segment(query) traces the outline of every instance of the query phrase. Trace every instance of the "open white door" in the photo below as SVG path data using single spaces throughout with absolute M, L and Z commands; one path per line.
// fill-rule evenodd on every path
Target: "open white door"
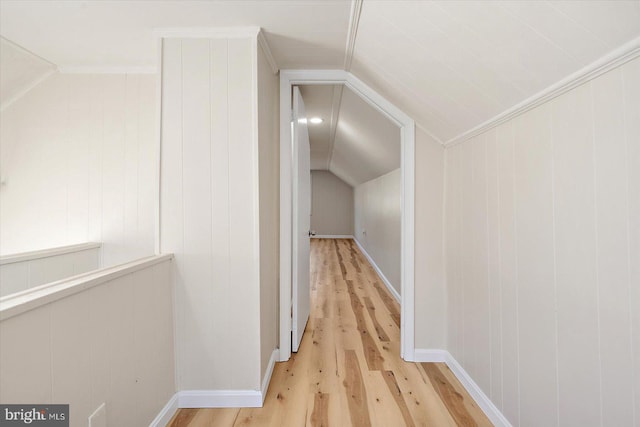
M 293 224 L 292 247 L 293 252 L 292 279 L 292 352 L 298 351 L 310 312 L 310 209 L 311 205 L 310 170 L 310 146 L 304 104 L 298 87 L 293 87 L 293 110 L 292 143 L 294 164 L 293 169 Z

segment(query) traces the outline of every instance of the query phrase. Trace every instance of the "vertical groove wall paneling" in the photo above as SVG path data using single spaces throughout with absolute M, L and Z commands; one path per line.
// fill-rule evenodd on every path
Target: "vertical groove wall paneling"
M 229 296 L 233 290 L 230 273 L 230 263 L 222 261 L 230 259 L 230 213 L 228 208 L 230 197 L 229 166 L 229 120 L 228 99 L 230 91 L 228 84 L 228 61 L 229 49 L 227 39 L 210 40 L 209 54 L 211 74 L 210 78 L 211 124 L 211 169 L 210 173 L 211 187 L 211 240 L 213 261 L 211 265 L 213 281 L 211 320 L 210 328 L 222 324 L 230 317 Z M 212 375 L 221 383 L 230 385 L 232 372 L 226 367 L 233 363 L 232 354 L 219 353 L 217 363 L 211 363 Z M 231 328 L 217 328 L 216 335 L 221 342 L 229 342 L 233 337 Z
M 27 402 L 56 403 L 70 403 L 70 421 L 72 427 L 87 425 L 88 418 L 101 404 L 105 402 L 109 425 L 126 426 L 148 425 L 175 392 L 171 289 L 171 260 L 166 259 L 88 288 L 71 295 L 0 321 L 0 400 L 8 405 Z
M 436 349 L 445 348 L 447 316 L 446 307 L 446 291 L 443 243 L 444 235 L 444 210 L 445 148 L 417 126 L 415 146 L 415 181 L 416 185 L 415 202 L 415 242 L 415 345 L 416 349 Z
M 519 348 L 520 372 L 520 416 L 522 424 L 539 423 L 550 427 L 557 424 L 556 373 L 556 334 L 553 241 L 552 176 L 550 118 L 550 105 L 544 105 L 514 120 L 515 131 L 519 138 L 515 141 L 516 183 L 516 220 L 518 236 L 516 249 L 518 253 L 519 319 L 519 333 L 521 337 Z M 539 408 L 547 408 L 542 414 Z
M 625 127 L 626 133 L 628 182 L 629 212 L 628 210 L 629 228 L 630 303 L 632 319 L 633 382 L 634 390 L 634 415 L 636 424 L 640 419 L 640 101 L 640 61 L 635 61 L 623 68 L 624 112 Z
M 449 349 L 513 425 L 534 425 L 629 426 L 637 424 L 640 405 L 638 348 L 640 344 L 639 291 L 640 203 L 638 171 L 640 167 L 640 59 L 636 59 L 462 144 L 447 148 L 446 231 L 449 326 L 448 339 Z M 488 267 L 489 311 L 474 305 L 487 304 L 482 284 Z M 484 152 L 485 171 L 478 161 Z M 485 325 L 491 325 L 487 339 Z M 489 352 L 489 365 L 483 353 Z
M 260 351 L 261 358 L 260 369 L 260 379 L 264 377 L 274 350 L 278 345 L 278 323 L 279 251 L 279 153 L 280 148 L 279 129 L 279 80 L 277 75 L 273 73 L 261 44 L 257 42 L 258 104 L 258 125 L 260 197 L 259 215 L 260 219 Z
M 234 316 L 234 335 L 242 337 L 241 341 L 234 338 L 229 343 L 235 366 L 242 366 L 241 371 L 235 372 L 231 387 L 239 389 L 255 389 L 257 380 L 259 386 L 259 337 L 259 256 L 258 191 L 258 167 L 257 136 L 254 132 L 254 113 L 253 106 L 256 101 L 253 95 L 253 68 L 255 64 L 251 40 L 247 38 L 229 39 L 228 71 L 229 75 L 229 177 L 230 187 L 229 198 L 230 234 L 230 269 L 231 283 L 234 287 L 229 299 L 229 306 L 235 311 L 242 307 L 253 307 L 253 309 L 242 309 L 242 316 Z
M 199 307 L 199 309 L 185 309 L 183 313 L 185 324 L 199 333 L 200 339 L 185 340 L 184 354 L 189 360 L 189 364 L 195 366 L 207 366 L 215 357 L 216 338 L 210 315 L 212 301 L 215 296 L 212 287 L 213 279 L 210 266 L 211 254 L 211 217 L 213 209 L 211 203 L 202 203 L 211 195 L 210 164 L 211 153 L 210 94 L 210 57 L 209 40 L 205 39 L 182 40 L 181 58 L 182 62 L 181 90 L 182 102 L 182 172 L 183 234 L 184 250 L 181 255 L 184 305 L 188 307 Z M 185 379 L 195 389 L 206 389 L 213 379 L 209 369 L 199 373 L 191 372 L 191 376 Z
M 258 196 L 258 137 L 255 130 L 257 124 L 253 103 L 257 102 L 254 81 L 256 62 L 251 37 L 220 39 L 165 39 L 163 51 L 163 106 L 161 196 L 161 251 L 176 253 L 176 333 L 178 390 L 257 390 L 260 386 L 260 294 Z
M 176 376 L 178 388 L 184 381 L 184 372 L 178 367 L 190 363 L 185 352 L 185 343 L 180 338 L 180 333 L 185 327 L 184 315 L 185 307 L 183 303 L 184 297 L 184 281 L 181 265 L 179 261 L 184 250 L 183 233 L 184 223 L 183 218 L 182 183 L 182 136 L 181 121 L 183 108 L 182 103 L 181 85 L 182 79 L 182 62 L 181 41 L 176 39 L 164 39 L 163 44 L 162 77 L 162 121 L 161 174 L 160 219 L 161 251 L 174 253 L 176 257 L 174 273 L 175 299 L 176 346 L 177 370 Z
M 593 190 L 594 175 L 592 149 L 593 139 L 592 128 L 583 124 L 592 122 L 589 85 L 584 85 L 568 94 L 555 100 L 552 105 L 553 158 L 554 172 L 554 215 L 556 227 L 556 272 L 558 295 L 558 356 L 560 401 L 559 405 L 561 425 L 569 420 L 581 426 L 600 419 L 600 373 L 598 337 L 597 292 L 595 221 L 595 202 Z M 587 185 L 575 185 L 583 182 Z
M 593 154 L 595 161 L 596 231 L 597 271 L 599 294 L 602 385 L 602 400 L 603 420 L 610 425 L 629 425 L 633 424 L 632 387 L 632 360 L 630 334 L 629 289 L 629 265 L 628 248 L 629 228 L 627 155 L 624 122 L 624 100 L 622 70 L 616 69 L 591 82 L 594 114 L 593 129 Z
M 154 253 L 154 176 L 149 171 L 155 171 L 154 116 L 156 98 L 155 87 L 156 75 L 54 74 L 1 113 L 1 145 L 3 175 L 8 180 L 0 195 L 0 252 L 6 254 L 35 250 L 91 241 L 103 242 L 103 266 L 110 266 Z

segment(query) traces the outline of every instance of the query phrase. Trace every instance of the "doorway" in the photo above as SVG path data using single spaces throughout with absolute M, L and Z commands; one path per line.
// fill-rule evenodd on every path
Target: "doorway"
M 401 227 L 401 357 L 408 361 L 414 361 L 414 175 L 415 131 L 412 119 L 349 72 L 338 70 L 302 70 L 300 71 L 281 71 L 280 76 L 280 302 L 279 361 L 286 361 L 291 357 L 292 332 L 292 266 L 293 262 L 292 235 L 294 209 L 293 198 L 293 172 L 295 164 L 292 151 L 291 134 L 292 89 L 293 85 L 328 85 L 342 84 L 383 114 L 400 128 L 401 154 L 401 204 L 402 208 Z

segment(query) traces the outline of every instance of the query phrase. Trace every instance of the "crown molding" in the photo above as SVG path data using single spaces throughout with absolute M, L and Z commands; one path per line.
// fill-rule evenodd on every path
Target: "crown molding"
M 154 29 L 153 32 L 154 36 L 160 38 L 237 38 L 256 37 L 261 32 L 261 28 L 257 26 L 249 26 L 245 27 L 182 27 L 160 28 Z
M 352 64 L 355 47 L 356 39 L 360 17 L 362 8 L 363 0 L 352 0 L 350 15 L 349 26 L 345 52 L 344 70 L 349 71 Z
M 158 70 L 155 66 L 62 66 L 57 69 L 62 74 L 157 74 Z
M 501 113 L 475 127 L 445 142 L 444 145 L 448 147 L 462 143 L 516 117 L 545 103 L 571 90 L 640 56 L 640 36 L 628 42 L 578 71 L 569 75 L 563 79 Z
M 268 43 L 264 35 L 264 33 L 260 28 L 257 34 L 257 40 L 258 44 L 262 49 L 265 54 L 267 60 L 273 73 L 276 74 L 278 73 L 279 69 Z

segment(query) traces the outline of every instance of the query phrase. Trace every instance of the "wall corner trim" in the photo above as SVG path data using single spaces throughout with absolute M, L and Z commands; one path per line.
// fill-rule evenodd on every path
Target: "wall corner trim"
M 261 392 L 262 404 L 264 403 L 273 372 L 275 364 L 278 359 L 279 355 L 279 351 L 276 347 L 272 352 L 263 380 L 262 379 Z
M 511 424 L 497 407 L 493 403 L 452 355 L 448 351 L 439 349 L 415 349 L 415 362 L 421 362 L 434 363 L 445 362 L 451 371 L 493 424 L 497 427 L 512 427 Z
M 274 74 L 278 74 L 279 68 L 270 48 L 263 31 L 260 29 L 257 34 L 257 40 L 258 44 L 262 49 L 265 54 L 267 60 L 273 73 Z
M 390 282 L 386 277 L 381 270 L 377 265 L 373 259 L 364 248 L 358 240 L 357 238 L 354 238 L 355 243 L 356 243 L 360 250 L 370 263 L 376 271 L 389 291 L 393 296 L 398 303 L 402 302 L 400 294 L 396 291 Z M 408 356 L 405 360 L 409 360 Z
M 163 407 L 154 420 L 150 423 L 149 427 L 164 427 L 168 425 L 171 420 L 178 409 L 178 393 L 175 393 L 164 407 Z
M 501 113 L 471 129 L 445 142 L 446 148 L 466 141 L 543 104 L 583 84 L 640 56 L 640 37 L 637 37 L 575 72 Z

